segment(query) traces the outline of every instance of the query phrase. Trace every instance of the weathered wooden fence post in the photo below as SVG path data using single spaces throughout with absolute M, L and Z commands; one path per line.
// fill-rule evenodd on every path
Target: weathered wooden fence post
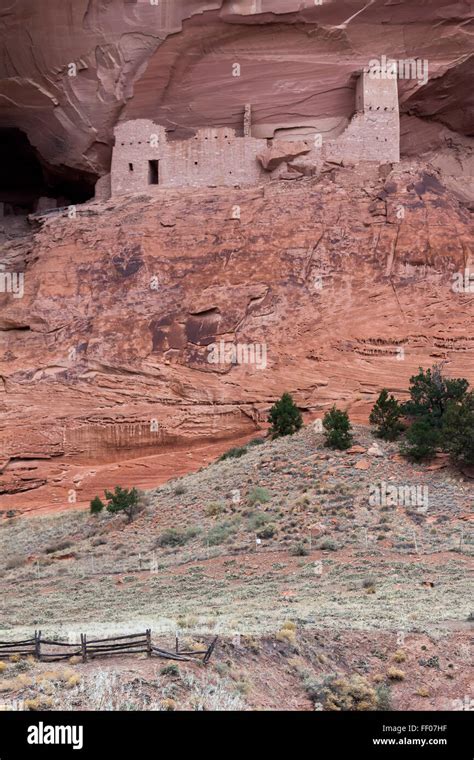
M 35 636 L 34 634 L 35 644 L 35 655 L 36 659 L 40 660 L 41 658 L 41 631 L 42 630 L 38 631 L 35 630 Z
M 82 661 L 85 663 L 87 660 L 87 651 L 86 634 L 81 634 L 81 643 L 82 657 Z
M 151 629 L 147 629 L 146 632 L 147 652 L 147 656 L 150 657 L 152 656 L 152 650 L 151 633 Z

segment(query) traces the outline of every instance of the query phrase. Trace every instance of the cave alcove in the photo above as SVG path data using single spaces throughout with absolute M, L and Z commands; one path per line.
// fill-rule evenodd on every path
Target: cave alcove
M 27 136 L 19 127 L 0 128 L 0 201 L 5 216 L 26 215 L 49 206 L 53 208 L 71 204 L 80 204 L 94 197 L 94 188 L 97 177 L 90 173 L 63 166 L 53 166 L 46 163 L 29 141 Z

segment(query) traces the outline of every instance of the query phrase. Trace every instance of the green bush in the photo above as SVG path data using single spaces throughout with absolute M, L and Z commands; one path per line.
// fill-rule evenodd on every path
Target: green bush
M 254 532 L 260 528 L 264 527 L 270 520 L 270 516 L 266 513 L 262 512 L 256 512 L 254 511 L 248 515 L 248 522 L 247 526 L 250 531 Z
M 418 462 L 428 459 L 434 456 L 441 441 L 441 437 L 440 430 L 432 424 L 430 420 L 425 418 L 421 418 L 416 420 L 407 431 L 405 439 L 400 446 L 400 452 L 409 459 Z
M 160 674 L 164 676 L 167 676 L 176 677 L 180 675 L 180 673 L 178 665 L 174 664 L 170 664 L 166 665 L 160 669 Z
M 250 440 L 247 445 L 248 447 L 252 447 L 266 443 L 265 442 L 265 438 L 256 438 Z
M 255 487 L 249 494 L 248 499 L 249 506 L 253 506 L 257 503 L 263 504 L 271 500 L 271 495 L 266 488 L 259 487 Z
M 292 556 L 307 556 L 309 553 L 309 551 L 303 542 L 298 542 L 290 548 L 289 553 Z
M 461 402 L 457 402 L 451 401 L 448 405 L 443 419 L 442 438 L 443 448 L 450 453 L 454 461 L 461 466 L 465 465 L 469 466 L 474 465 L 474 392 L 470 391 Z
M 268 420 L 271 426 L 269 431 L 269 435 L 274 438 L 293 434 L 302 427 L 303 421 L 301 413 L 289 393 L 284 393 L 281 397 L 271 408 L 269 413 Z
M 323 425 L 325 432 L 326 445 L 331 448 L 342 450 L 348 449 L 352 444 L 351 426 L 347 412 L 337 409 L 334 404 L 331 410 L 324 415 L 323 420 Z
M 411 418 L 428 420 L 432 426 L 439 428 L 442 426 L 443 416 L 450 401 L 460 402 L 465 397 L 469 384 L 465 378 L 449 379 L 442 374 L 442 365 L 434 365 L 432 369 L 423 370 L 420 366 L 418 375 L 410 377 L 410 400 L 402 405 L 403 414 Z
M 116 486 L 113 493 L 109 491 L 105 490 L 105 495 L 108 502 L 106 508 L 108 512 L 115 514 L 115 513 L 124 512 L 128 518 L 128 522 L 132 522 L 134 516 L 138 508 L 139 498 L 139 491 L 135 488 L 129 489 Z
M 249 441 L 245 446 L 235 447 L 230 449 L 219 457 L 217 461 L 223 461 L 234 458 L 239 458 L 243 456 L 248 453 L 249 449 L 257 445 L 263 444 L 266 440 L 263 438 L 256 438 Z
M 244 447 L 234 447 L 230 449 L 226 452 L 221 455 L 218 459 L 218 461 L 224 461 L 228 459 L 237 458 L 241 457 L 247 453 L 247 447 L 243 446 Z
M 219 524 L 218 524 L 208 532 L 205 542 L 207 542 L 209 546 L 213 546 L 221 544 L 228 540 L 237 530 L 237 523 L 229 521 L 225 521 Z
M 404 428 L 403 424 L 399 421 L 402 415 L 402 409 L 399 403 L 393 395 L 388 395 L 387 389 L 383 389 L 371 411 L 369 418 L 370 423 L 376 426 L 376 435 L 381 438 L 387 440 L 395 440 Z
M 101 512 L 104 508 L 105 506 L 104 504 L 99 497 L 100 496 L 95 496 L 90 503 L 90 513 L 93 514 L 97 514 Z

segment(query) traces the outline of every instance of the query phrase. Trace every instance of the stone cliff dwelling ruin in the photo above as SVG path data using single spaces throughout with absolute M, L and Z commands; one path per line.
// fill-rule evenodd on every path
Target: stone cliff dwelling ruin
M 397 79 L 373 79 L 365 69 L 357 79 L 355 98 L 355 113 L 344 131 L 337 138 L 325 139 L 315 131 L 312 135 L 305 131 L 304 138 L 296 131 L 275 139 L 263 139 L 252 136 L 251 105 L 245 105 L 242 136 L 237 136 L 234 129 L 208 127 L 197 130 L 192 138 L 180 140 L 170 139 L 165 128 L 147 119 L 136 119 L 120 123 L 115 130 L 115 144 L 110 175 L 102 177 L 96 184 L 96 199 L 106 199 L 110 196 L 138 192 L 155 187 L 248 186 L 259 184 L 275 176 L 275 171 L 286 177 L 311 173 L 324 161 L 349 162 L 373 161 L 380 163 L 400 161 L 399 143 L 400 139 Z

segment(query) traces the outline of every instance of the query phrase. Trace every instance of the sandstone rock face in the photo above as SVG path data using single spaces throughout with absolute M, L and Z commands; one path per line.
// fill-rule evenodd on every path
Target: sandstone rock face
M 412 127 L 422 138 L 426 121 L 432 119 L 459 133 L 472 136 L 472 42 L 466 30 L 472 11 L 469 3 L 435 0 L 429 3 L 339 0 L 328 0 L 317 6 L 313 0 L 162 0 L 155 6 L 144 0 L 8 0 L 0 10 L 0 128 L 17 128 L 23 130 L 47 167 L 56 171 L 75 170 L 96 178 L 109 172 L 114 127 L 119 119 L 151 118 L 175 131 L 177 137 L 205 125 L 241 128 L 245 103 L 251 103 L 255 137 L 268 137 L 306 128 L 330 137 L 341 132 L 353 113 L 354 87 L 353 73 L 367 65 L 369 59 L 388 55 L 395 59 L 418 58 L 428 62 L 430 82 L 422 86 L 417 80 L 399 80 L 401 107 L 413 115 Z
M 266 149 L 262 154 L 258 155 L 259 160 L 265 170 L 272 171 L 278 167 L 281 163 L 290 161 L 295 158 L 309 152 L 310 148 L 304 141 L 286 141 L 274 140 L 271 146 Z
M 0 247 L 5 273 L 23 275 L 23 298 L 12 280 L 2 278 L 0 292 L 0 489 L 3 509 L 65 508 L 70 504 L 83 504 L 102 489 L 116 484 L 150 486 L 203 464 L 234 443 L 264 431 L 267 409 L 283 391 L 291 391 L 307 419 L 318 418 L 334 403 L 348 409 L 354 420 L 364 421 L 382 386 L 402 398 L 410 376 L 421 367 L 445 360 L 447 373 L 474 381 L 472 292 L 452 285 L 472 263 L 472 230 L 467 212 L 431 169 L 403 163 L 395 168 L 335 168 L 320 179 L 302 178 L 297 182 L 272 182 L 254 189 L 162 190 L 152 197 L 141 194 L 78 207 L 77 217 L 48 218 L 34 235 Z

